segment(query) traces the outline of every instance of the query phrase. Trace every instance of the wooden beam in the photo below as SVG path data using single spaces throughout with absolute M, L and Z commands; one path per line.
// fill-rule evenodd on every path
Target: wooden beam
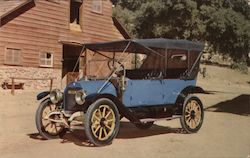
M 4 25 L 21 14 L 35 6 L 35 4 L 34 0 L 29 0 L 13 9 L 8 12 L 7 12 L 1 16 L 0 17 L 0 27 Z
M 11 78 L 12 82 L 11 94 L 14 95 L 15 86 L 14 79 L 15 78 Z

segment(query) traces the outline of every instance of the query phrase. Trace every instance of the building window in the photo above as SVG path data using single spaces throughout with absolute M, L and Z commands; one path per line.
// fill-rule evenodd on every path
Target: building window
M 5 64 L 16 65 L 21 65 L 21 49 L 11 48 L 6 48 L 5 57 Z
M 43 67 L 53 67 L 53 53 L 49 52 L 41 52 L 40 55 L 40 66 Z
M 102 0 L 93 0 L 92 5 L 92 11 L 96 13 L 102 13 Z
M 71 0 L 70 3 L 70 30 L 79 31 L 81 31 L 80 22 L 80 17 L 81 11 L 80 11 L 82 3 L 82 0 Z

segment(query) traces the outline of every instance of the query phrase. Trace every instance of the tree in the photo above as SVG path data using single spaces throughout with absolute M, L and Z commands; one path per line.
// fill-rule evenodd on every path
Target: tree
M 132 36 L 138 38 L 150 38 L 161 37 L 175 39 L 186 39 L 195 41 L 197 40 L 206 42 L 212 46 L 214 50 L 225 54 L 229 54 L 236 62 L 239 59 L 246 59 L 248 54 L 250 51 L 250 7 L 248 4 L 247 0 L 169 0 L 114 0 L 116 5 L 114 12 L 114 14 L 123 24 Z
M 247 55 L 250 50 L 250 18 L 249 20 L 250 15 L 249 12 L 250 8 L 246 1 L 233 1 L 211 0 L 204 3 L 200 3 L 199 8 L 201 17 L 206 27 L 206 31 L 204 34 L 204 40 L 208 41 L 213 47 L 215 51 L 218 51 L 222 53 L 229 54 L 235 61 L 245 59 L 247 58 Z

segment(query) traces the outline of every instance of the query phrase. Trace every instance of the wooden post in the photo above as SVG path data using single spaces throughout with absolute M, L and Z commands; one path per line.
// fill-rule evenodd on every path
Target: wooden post
M 53 83 L 53 78 L 51 78 L 50 81 L 50 91 L 52 91 Z
M 11 94 L 14 95 L 15 85 L 14 80 L 14 76 L 12 79 L 11 77 L 12 83 Z
M 203 78 L 205 78 L 207 76 L 207 72 L 206 67 L 204 67 L 202 73 Z

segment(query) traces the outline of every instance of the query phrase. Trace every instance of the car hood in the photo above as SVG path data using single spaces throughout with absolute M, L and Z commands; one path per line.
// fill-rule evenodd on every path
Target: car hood
M 89 81 L 81 80 L 79 81 L 70 83 L 65 89 L 65 92 L 69 90 L 70 89 L 81 89 L 85 91 L 87 95 L 96 94 L 98 93 L 99 89 L 101 89 L 105 83 L 106 81 L 107 80 L 103 80 Z M 100 94 L 111 94 L 115 96 L 117 96 L 116 90 L 114 86 L 111 82 L 108 82 L 105 86 L 99 93 Z

